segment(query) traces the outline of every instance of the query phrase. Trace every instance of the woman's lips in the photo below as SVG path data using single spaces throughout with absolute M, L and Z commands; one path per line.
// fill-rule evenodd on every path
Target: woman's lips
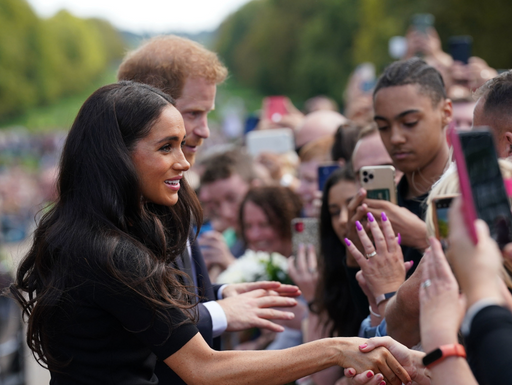
M 177 176 L 177 177 L 170 179 L 165 180 L 164 183 L 171 189 L 175 191 L 178 191 L 180 188 L 180 181 L 182 178 L 182 176 Z

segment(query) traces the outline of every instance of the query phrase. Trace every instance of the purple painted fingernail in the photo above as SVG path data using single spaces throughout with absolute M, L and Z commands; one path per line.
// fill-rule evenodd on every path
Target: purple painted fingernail
M 362 231 L 363 229 L 363 228 L 360 222 L 358 221 L 356 221 L 356 228 L 358 231 Z
M 381 217 L 382 221 L 387 221 L 387 217 L 385 213 L 386 212 L 381 212 Z
M 370 222 L 374 222 L 375 219 L 374 218 L 371 212 L 369 212 L 368 211 L 367 216 Z
M 347 238 L 344 239 L 344 240 L 347 246 L 350 246 L 351 244 L 350 240 Z
M 401 235 L 399 232 L 397 235 L 398 240 L 397 238 L 397 241 L 400 246 L 401 242 Z

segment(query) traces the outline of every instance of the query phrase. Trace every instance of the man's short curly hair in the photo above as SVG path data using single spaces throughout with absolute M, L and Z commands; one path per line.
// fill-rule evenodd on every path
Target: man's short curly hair
M 483 97 L 485 102 L 483 109 L 483 113 L 491 117 L 498 118 L 508 117 L 512 116 L 512 70 L 508 70 L 489 80 L 475 92 L 476 97 Z
M 383 88 L 407 85 L 418 85 L 420 93 L 429 97 L 432 101 L 432 105 L 437 105 L 441 100 L 445 100 L 447 97 L 445 86 L 442 76 L 438 70 L 427 64 L 424 60 L 415 57 L 407 60 L 397 61 L 388 66 L 378 80 L 373 93 L 374 98 L 378 91 Z
M 175 99 L 181 96 L 185 81 L 188 77 L 195 78 L 203 78 L 212 83 L 217 84 L 222 83 L 226 78 L 228 72 L 215 53 L 208 50 L 201 45 L 188 39 L 172 35 L 153 37 L 135 50 L 126 55 L 118 70 L 118 80 L 130 80 L 151 85 L 158 88 Z

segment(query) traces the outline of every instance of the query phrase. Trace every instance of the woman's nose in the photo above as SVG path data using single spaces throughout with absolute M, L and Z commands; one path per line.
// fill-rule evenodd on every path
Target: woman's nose
M 185 157 L 185 156 L 182 150 L 180 149 L 178 157 L 174 163 L 173 162 L 172 168 L 179 171 L 186 171 L 190 168 L 190 164 Z
M 345 207 L 341 209 L 340 212 L 338 219 L 339 224 L 346 225 L 348 222 L 348 209 L 349 208 Z

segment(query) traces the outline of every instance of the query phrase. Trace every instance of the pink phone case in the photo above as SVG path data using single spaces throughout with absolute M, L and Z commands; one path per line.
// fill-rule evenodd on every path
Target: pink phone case
M 463 203 L 463 214 L 470 237 L 475 245 L 478 243 L 478 239 L 476 229 L 474 225 L 474 222 L 477 218 L 471 187 L 466 165 L 465 158 L 457 131 L 455 128 L 455 124 L 452 120 L 448 129 L 448 133 L 453 149 L 453 153 L 457 167 L 460 187 Z
M 281 118 L 288 113 L 286 107 L 286 102 L 285 104 L 286 96 L 270 96 L 265 98 L 264 103 L 265 114 L 267 119 L 276 122 L 280 121 Z

